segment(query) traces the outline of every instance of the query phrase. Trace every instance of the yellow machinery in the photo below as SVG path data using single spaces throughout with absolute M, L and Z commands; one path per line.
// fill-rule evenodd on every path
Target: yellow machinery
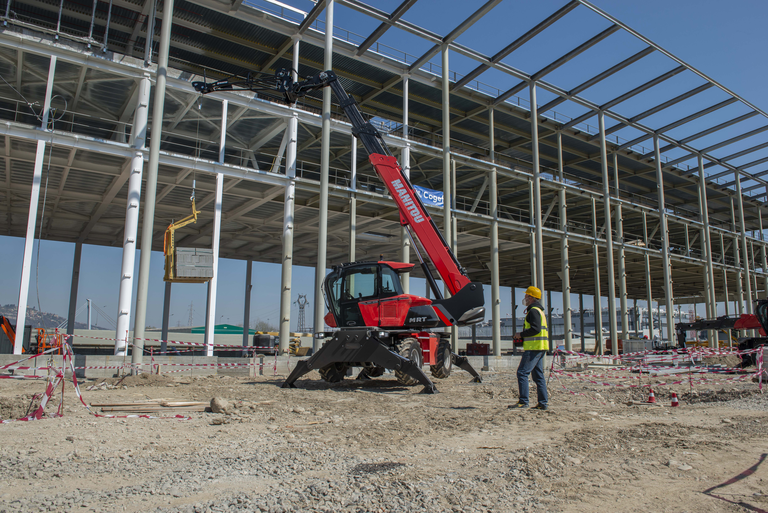
M 175 230 L 197 222 L 197 217 L 200 211 L 196 210 L 194 197 L 192 200 L 192 214 L 178 221 L 171 223 L 164 234 L 164 244 L 165 266 L 164 281 L 187 283 L 204 283 L 210 281 L 213 276 L 213 255 L 211 249 L 183 248 L 176 248 L 175 243 Z

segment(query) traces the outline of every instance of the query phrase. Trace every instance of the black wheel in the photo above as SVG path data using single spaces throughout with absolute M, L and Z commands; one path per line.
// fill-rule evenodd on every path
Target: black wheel
M 405 358 L 417 364 L 420 369 L 423 364 L 423 358 L 421 348 L 421 346 L 417 340 L 412 338 L 406 338 L 400 345 L 400 349 L 399 354 Z M 420 382 L 405 372 L 395 370 L 395 375 L 398 383 L 408 386 L 414 386 Z
M 443 379 L 449 377 L 452 369 L 452 357 L 451 359 L 452 350 L 450 340 L 446 339 L 441 339 L 437 346 L 435 359 L 436 363 L 430 366 L 430 370 L 433 377 L 440 379 Z
M 333 363 L 319 370 L 320 375 L 323 380 L 330 383 L 336 383 L 342 381 L 346 375 L 347 369 L 347 364 L 342 362 L 336 362 L 338 363 Z

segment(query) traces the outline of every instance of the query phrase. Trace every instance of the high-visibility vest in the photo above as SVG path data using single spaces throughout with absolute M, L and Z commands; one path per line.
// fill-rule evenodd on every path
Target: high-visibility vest
M 546 318 L 542 309 L 537 307 L 531 307 L 531 309 L 536 310 L 540 313 L 541 321 L 541 330 L 536 334 L 530 337 L 524 337 L 523 350 L 549 350 L 549 345 L 548 328 Z M 527 330 L 531 327 L 526 317 L 524 324 L 524 329 Z

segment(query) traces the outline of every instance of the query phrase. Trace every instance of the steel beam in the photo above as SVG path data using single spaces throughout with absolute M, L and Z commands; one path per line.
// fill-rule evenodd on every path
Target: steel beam
M 441 50 L 442 47 L 452 42 L 497 5 L 502 1 L 500 0 L 488 0 L 484 5 L 468 17 L 464 19 L 461 23 L 442 39 L 441 43 L 437 43 L 429 50 L 417 59 L 414 63 L 410 65 L 408 71 L 412 72 L 420 68 Z M 442 74 L 446 75 L 446 71 Z
M 393 23 L 400 19 L 405 12 L 416 3 L 417 0 L 405 0 L 390 14 L 388 22 L 383 22 L 363 41 L 355 52 L 357 56 L 363 55 L 374 43 L 380 39 L 387 30 L 391 27 Z
M 489 59 L 489 64 L 482 64 L 466 75 L 462 79 L 455 83 L 452 89 L 458 89 L 464 86 L 479 76 L 495 64 L 499 63 L 506 57 L 532 39 L 574 9 L 579 5 L 577 1 L 573 0 L 538 24 Z

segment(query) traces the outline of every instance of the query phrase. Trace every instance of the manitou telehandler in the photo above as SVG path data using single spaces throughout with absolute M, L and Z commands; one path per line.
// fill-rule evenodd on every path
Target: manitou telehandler
M 294 387 L 295 380 L 312 370 L 318 370 L 324 381 L 335 382 L 342 380 L 350 367 L 363 367 L 362 377 L 380 377 L 386 369 L 393 370 L 399 383 L 406 385 L 423 384 L 427 393 L 436 392 L 436 387 L 422 370 L 423 363 L 428 363 L 433 377 L 446 378 L 454 364 L 470 373 L 480 383 L 480 377 L 466 359 L 452 352 L 449 333 L 433 331 L 437 328 L 470 325 L 483 320 L 485 315 L 483 287 L 481 283 L 471 281 L 459 263 L 379 132 L 370 122 L 365 120 L 354 99 L 347 94 L 334 72 L 326 71 L 302 81 L 294 81 L 289 71 L 282 69 L 273 74 L 255 73 L 243 78 L 232 77 L 214 82 L 193 82 L 194 88 L 203 94 L 225 90 L 246 90 L 281 94 L 290 104 L 312 91 L 330 86 L 352 125 L 352 131 L 368 152 L 370 162 L 397 204 L 400 214 L 400 222 L 409 236 L 435 300 L 404 293 L 399 275 L 412 269 L 415 264 L 379 260 L 335 265 L 323 281 L 323 292 L 329 312 L 325 317 L 326 324 L 339 330 L 323 334 L 325 344 L 308 359 L 299 362 L 282 387 Z M 452 296 L 444 298 L 428 265 L 413 239 L 418 241 Z

